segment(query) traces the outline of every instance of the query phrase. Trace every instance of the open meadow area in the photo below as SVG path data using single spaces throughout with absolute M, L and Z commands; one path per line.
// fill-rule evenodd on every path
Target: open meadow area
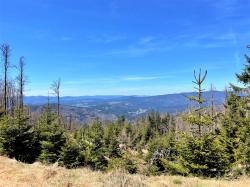
M 121 187 L 129 186 L 134 187 L 203 187 L 249 187 L 250 182 L 250 178 L 244 176 L 239 179 L 235 180 L 226 180 L 206 179 L 202 179 L 194 177 L 168 176 L 155 176 L 149 177 L 141 175 L 135 175 L 127 174 L 123 172 L 118 172 L 107 173 L 92 171 L 86 168 L 74 169 L 67 169 L 53 165 L 49 166 L 45 166 L 37 162 L 33 164 L 25 164 L 17 161 L 13 159 L 9 159 L 5 157 L 0 157 L 0 186 L 3 187 L 50 187 L 52 186 L 59 187 Z

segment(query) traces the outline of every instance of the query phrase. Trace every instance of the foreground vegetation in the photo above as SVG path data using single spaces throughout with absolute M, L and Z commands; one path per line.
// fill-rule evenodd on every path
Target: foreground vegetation
M 37 162 L 33 164 L 26 164 L 4 157 L 0 157 L 0 186 L 19 187 L 33 186 L 40 187 L 56 187 L 75 187 L 79 186 L 83 187 L 103 187 L 101 186 L 115 187 L 119 186 L 122 187 L 126 186 L 137 187 L 206 187 L 234 187 L 238 186 L 243 187 L 248 187 L 250 182 L 250 178 L 242 176 L 240 179 L 234 180 L 201 179 L 194 177 L 168 176 L 161 176 L 149 177 L 137 174 L 133 175 L 125 173 L 126 172 L 116 171 L 108 173 L 97 172 L 86 168 L 74 169 L 67 169 L 53 165 L 49 166 L 45 166 Z
M 250 86 L 250 59 L 246 55 L 247 63 L 243 72 L 237 75 L 238 80 L 243 84 L 242 88 L 232 85 L 228 91 L 224 106 L 219 108 L 214 105 L 212 91 L 210 101 L 205 101 L 203 97 L 203 84 L 206 78 L 207 71 L 202 75 L 201 69 L 198 74 L 194 72 L 194 83 L 198 94 L 188 98 L 191 105 L 187 112 L 174 115 L 152 112 L 134 122 L 128 122 L 122 115 L 114 122 L 102 122 L 97 119 L 85 126 L 78 127 L 73 125 L 70 119 L 68 124 L 60 113 L 60 80 L 53 82 L 52 89 L 58 100 L 56 111 L 52 110 L 48 98 L 48 104 L 37 118 L 32 118 L 27 106 L 23 105 L 23 96 L 25 84 L 24 63 L 22 56 L 20 60 L 17 81 L 10 80 L 8 76 L 9 60 L 9 46 L 5 44 L 1 46 L 4 65 L 4 74 L 1 97 L 0 130 L 0 153 L 16 160 L 28 163 L 39 161 L 45 164 L 56 164 L 70 168 L 87 167 L 93 170 L 104 171 L 124 170 L 132 174 L 155 175 L 163 175 L 161 174 L 187 176 L 236 178 L 242 175 L 249 175 L 250 171 L 250 102 Z

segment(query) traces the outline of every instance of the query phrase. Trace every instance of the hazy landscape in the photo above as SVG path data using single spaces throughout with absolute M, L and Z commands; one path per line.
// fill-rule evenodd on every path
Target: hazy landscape
M 69 97 L 61 97 L 61 110 L 65 117 L 70 114 L 74 117 L 74 119 L 80 122 L 89 122 L 95 118 L 99 118 L 102 120 L 116 120 L 119 116 L 123 115 L 129 120 L 134 120 L 140 116 L 144 116 L 148 113 L 152 111 L 158 111 L 162 113 L 168 113 L 175 114 L 183 112 L 193 105 L 192 104 L 187 97 L 196 94 L 191 92 L 189 93 L 185 93 L 173 94 L 154 96 L 91 96 Z M 24 102 L 31 107 L 31 111 L 34 112 L 42 111 L 45 105 L 46 106 L 48 101 L 48 97 L 44 96 L 33 96 L 27 97 L 24 98 Z M 217 91 L 209 92 L 209 91 L 204 93 L 204 97 L 206 100 L 206 105 L 209 105 L 212 96 L 213 94 L 214 105 L 221 109 L 225 98 L 225 91 Z M 50 101 L 52 106 L 56 106 L 56 97 L 50 97 Z

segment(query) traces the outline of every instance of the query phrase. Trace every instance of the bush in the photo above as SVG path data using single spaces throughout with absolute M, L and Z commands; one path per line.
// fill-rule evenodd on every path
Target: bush
M 175 140 L 171 133 L 169 136 L 162 137 L 158 137 L 152 140 L 149 144 L 147 159 L 149 166 L 148 165 L 149 173 L 150 174 L 156 175 L 164 173 L 173 174 L 179 174 L 183 175 L 187 174 L 188 170 L 184 168 L 180 159 L 178 156 L 178 148 Z
M 39 146 L 36 133 L 32 127 L 28 122 L 28 119 L 23 116 L 16 118 L 9 116 L 2 119 L 1 118 L 0 131 L 0 144 L 1 148 L 0 149 L 1 153 L 6 155 L 11 158 L 15 158 L 15 159 L 23 162 L 32 163 L 35 161 L 39 153 Z
M 47 109 L 43 114 L 40 119 L 38 125 L 36 129 L 38 133 L 38 135 L 40 146 L 40 151 L 39 160 L 44 163 L 52 163 L 56 162 L 59 158 L 60 153 L 65 142 L 65 132 L 63 128 L 59 125 L 57 124 L 57 120 L 54 114 L 52 113 Z
M 189 169 L 191 174 L 212 177 L 222 176 L 229 171 L 229 167 L 228 156 L 225 150 L 225 145 L 222 140 L 220 136 L 217 136 L 210 133 L 209 133 L 199 137 L 193 137 L 187 136 L 185 140 L 185 144 L 182 144 L 181 155 L 184 160 L 185 166 Z
M 66 141 L 65 145 L 62 147 L 62 151 L 60 153 L 60 163 L 67 168 L 73 168 L 77 167 L 85 165 L 84 164 L 84 156 L 81 154 L 79 145 L 78 144 L 76 141 L 76 140 L 69 136 Z
M 108 170 L 114 170 L 121 169 L 126 171 L 132 174 L 135 174 L 137 171 L 137 167 L 135 161 L 134 161 L 131 159 L 126 158 L 122 157 L 124 158 L 115 158 L 110 160 L 108 164 Z
M 108 162 L 106 158 L 104 157 L 105 153 L 105 150 L 103 136 L 103 130 L 102 125 L 99 121 L 95 121 L 89 128 L 86 132 L 84 137 L 83 138 L 82 143 L 81 141 L 82 146 L 81 150 L 83 154 L 87 165 L 96 170 L 105 170 L 108 164 Z

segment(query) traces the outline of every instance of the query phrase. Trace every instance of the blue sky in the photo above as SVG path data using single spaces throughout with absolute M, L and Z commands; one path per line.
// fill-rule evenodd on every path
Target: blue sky
M 217 90 L 222 90 L 231 82 L 236 82 L 234 73 L 240 71 L 244 62 L 244 55 L 247 51 L 245 46 L 250 43 L 250 23 L 249 14 L 250 0 L 126 0 L 9 0 L 0 0 L 0 43 L 7 42 L 12 46 L 10 63 L 17 64 L 19 56 L 24 55 L 26 63 L 26 74 L 28 78 L 28 84 L 26 88 L 26 95 L 47 95 L 52 81 L 60 77 L 62 81 L 62 95 L 152 95 L 192 91 L 193 69 L 208 69 L 208 76 L 204 85 L 207 90 L 212 82 Z M 16 72 L 13 68 L 10 73 L 13 78 Z

